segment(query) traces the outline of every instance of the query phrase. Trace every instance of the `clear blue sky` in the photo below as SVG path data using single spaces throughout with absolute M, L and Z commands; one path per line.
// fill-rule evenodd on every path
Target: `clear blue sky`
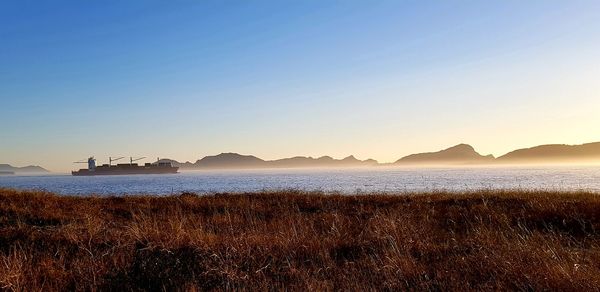
M 462 142 L 470 143 L 482 153 L 500 155 L 512 149 L 546 143 L 580 143 L 600 140 L 600 1 L 144 1 L 0 1 L 0 162 L 18 165 L 37 164 L 62 172 L 74 167 L 71 162 L 94 154 L 101 160 L 110 155 L 168 157 L 183 161 L 228 151 L 253 154 L 267 159 L 298 155 L 343 157 L 351 154 L 387 162 L 413 152 L 436 150 Z

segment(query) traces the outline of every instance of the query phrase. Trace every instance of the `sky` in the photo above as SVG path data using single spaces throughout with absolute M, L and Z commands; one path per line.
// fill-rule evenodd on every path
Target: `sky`
M 301 155 L 370 158 L 389 163 L 407 154 L 439 150 L 460 143 L 472 144 L 481 154 L 501 155 L 514 149 L 552 143 L 578 144 L 600 140 L 600 1 L 353 1 L 177 1 L 8 1 L 0 1 L 0 162 L 20 166 L 36 164 L 57 172 L 80 168 L 72 162 L 94 155 L 102 164 L 110 156 L 168 157 L 182 162 L 224 152 L 234 152 L 272 159 Z

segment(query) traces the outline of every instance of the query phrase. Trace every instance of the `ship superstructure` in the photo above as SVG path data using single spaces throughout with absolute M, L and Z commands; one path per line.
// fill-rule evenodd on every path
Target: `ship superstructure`
M 98 166 L 96 164 L 96 160 L 93 156 L 84 161 L 79 161 L 74 163 L 87 163 L 88 167 L 87 169 L 81 169 L 77 171 L 72 171 L 72 176 L 84 176 L 107 175 L 120 175 L 143 174 L 172 174 L 177 173 L 178 167 L 173 166 L 170 162 L 161 162 L 158 159 L 156 163 L 145 163 L 143 166 L 133 162 L 146 158 L 145 157 L 137 158 L 130 157 L 130 163 L 120 163 L 112 166 L 112 162 L 125 158 L 123 157 L 113 158 L 109 156 L 109 163 Z

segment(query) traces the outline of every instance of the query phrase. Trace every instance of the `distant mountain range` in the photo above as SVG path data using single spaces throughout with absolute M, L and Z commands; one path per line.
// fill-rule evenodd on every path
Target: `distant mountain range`
M 504 164 L 527 164 L 600 163 L 600 142 L 577 145 L 566 145 L 560 144 L 542 145 L 534 147 L 515 150 L 496 158 L 492 155 L 483 155 L 479 153 L 471 146 L 467 144 L 460 144 L 440 151 L 414 154 L 403 157 L 392 163 L 381 164 L 372 159 L 360 160 L 352 156 L 341 159 L 335 159 L 329 156 L 324 156 L 316 158 L 300 156 L 273 160 L 264 160 L 255 156 L 232 153 L 223 153 L 202 158 L 193 163 L 189 162 L 182 163 L 171 159 L 162 159 L 158 162 L 170 162 L 175 166 L 185 169 L 245 169 L 268 168 L 303 168 L 326 167 L 358 167 L 388 165 L 406 166 L 433 165 L 481 165 Z M 8 164 L 0 164 L 0 172 L 7 174 L 13 172 L 17 174 L 38 173 L 48 173 L 48 170 L 38 166 L 14 167 Z
M 12 172 L 16 174 L 40 173 L 48 173 L 49 171 L 39 166 L 35 166 L 15 167 L 8 164 L 0 164 L 0 172 Z
M 223 153 L 213 156 L 207 156 L 193 163 L 189 162 L 183 163 L 168 159 L 162 159 L 158 162 L 170 162 L 174 165 L 184 169 L 210 169 L 214 168 L 221 169 L 237 169 L 260 168 L 282 168 L 313 167 L 348 167 L 371 166 L 378 165 L 378 162 L 372 159 L 362 160 L 358 160 L 353 156 L 349 156 L 343 159 L 335 159 L 328 156 L 324 156 L 317 158 L 300 156 L 275 160 L 264 160 L 251 155 L 243 155 L 235 153 Z
M 492 155 L 481 155 L 471 146 L 467 144 L 461 144 L 435 152 L 412 154 L 401 158 L 390 164 L 381 164 L 372 159 L 358 160 L 353 156 L 349 156 L 343 159 L 337 159 L 327 156 L 317 158 L 300 156 L 275 160 L 264 160 L 251 155 L 243 155 L 235 153 L 222 153 L 218 155 L 208 156 L 198 160 L 194 163 L 188 162 L 182 163 L 168 159 L 161 159 L 160 162 L 170 162 L 183 169 L 238 169 L 261 168 L 340 167 L 353 167 L 387 165 L 479 165 L 502 164 L 540 164 L 600 162 L 600 142 L 578 145 L 544 145 L 528 148 L 515 150 L 497 158 Z
M 596 163 L 600 162 L 600 142 L 577 145 L 566 145 L 560 144 L 542 145 L 534 147 L 515 150 L 508 153 L 497 158 L 491 155 L 482 155 L 476 152 L 472 146 L 465 144 L 460 144 L 447 149 L 436 152 L 415 154 L 409 155 L 398 160 L 394 164 L 409 164 L 416 165 L 439 164 L 443 165 L 454 164 L 452 165 L 461 164 L 465 165 L 474 164 L 541 164 L 578 163 Z

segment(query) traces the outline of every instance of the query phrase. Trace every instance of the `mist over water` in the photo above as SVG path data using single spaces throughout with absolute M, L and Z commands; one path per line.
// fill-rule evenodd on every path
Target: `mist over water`
M 113 176 L 77 177 L 66 175 L 24 176 L 0 176 L 0 187 L 45 190 L 62 194 L 85 195 L 91 194 L 110 195 L 135 194 L 152 194 L 163 195 L 187 191 L 199 193 L 232 192 L 250 192 L 266 190 L 296 189 L 310 191 L 341 192 L 349 194 L 371 192 L 401 193 L 405 192 L 442 190 L 457 191 L 484 189 L 533 189 L 556 190 L 583 190 L 600 192 L 600 166 L 560 166 L 556 167 L 513 167 L 443 168 L 386 168 L 354 169 L 320 169 L 310 170 L 304 169 L 266 170 L 190 171 L 172 175 L 135 175 Z

